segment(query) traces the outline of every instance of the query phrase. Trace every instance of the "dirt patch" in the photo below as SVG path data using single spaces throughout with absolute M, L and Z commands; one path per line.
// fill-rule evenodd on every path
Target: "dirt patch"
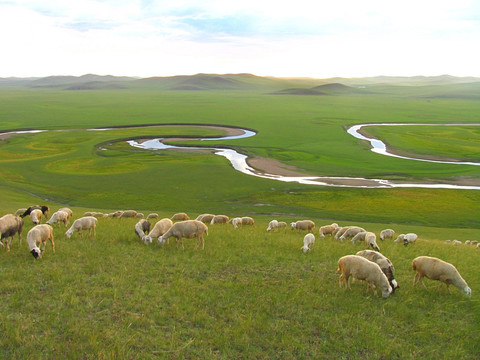
M 249 158 L 246 160 L 248 165 L 257 170 L 261 172 L 275 175 L 297 177 L 312 176 L 307 174 L 299 172 L 296 167 L 284 164 L 276 160 L 262 157 L 255 157 L 253 158 Z

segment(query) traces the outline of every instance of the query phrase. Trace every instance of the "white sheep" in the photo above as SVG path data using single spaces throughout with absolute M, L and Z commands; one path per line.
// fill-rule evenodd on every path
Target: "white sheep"
M 18 233 L 19 243 L 21 243 L 21 235 L 23 228 L 24 222 L 22 218 L 16 215 L 10 214 L 6 214 L 0 218 L 0 244 L 3 246 L 6 246 L 6 250 L 9 251 L 10 249 L 10 244 L 13 240 L 14 235 Z M 4 245 L 2 239 L 6 239 Z M 10 236 L 10 241 L 7 240 Z
M 268 226 L 266 230 L 268 232 L 272 230 L 276 230 L 278 227 L 279 222 L 275 219 L 270 221 Z
M 383 240 L 389 239 L 393 239 L 394 234 L 395 236 L 395 231 L 392 229 L 385 229 L 380 232 L 380 240 L 385 241 Z
M 351 288 L 348 281 L 350 276 L 358 280 L 364 280 L 368 283 L 367 291 L 371 288 L 374 293 L 377 286 L 381 291 L 383 298 L 387 298 L 391 294 L 393 290 L 386 276 L 382 271 L 379 265 L 360 256 L 356 255 L 347 255 L 342 257 L 338 261 L 338 266 L 337 273 L 341 273 L 339 280 L 340 288 L 345 283 L 347 289 Z
M 365 240 L 365 236 L 367 233 L 366 231 L 362 231 L 362 232 L 357 233 L 351 240 L 352 243 L 356 243 L 358 241 L 364 242 Z
M 252 226 L 255 225 L 255 222 L 253 218 L 246 216 L 245 216 L 241 218 L 242 222 L 242 225 L 248 225 Z
M 396 243 L 403 242 L 406 247 L 409 243 L 413 243 L 417 240 L 418 236 L 418 235 L 414 233 L 408 233 L 406 234 L 400 234 L 394 242 Z
M 146 219 L 148 220 L 149 219 L 156 219 L 160 216 L 156 213 L 151 213 L 149 214 L 148 215 Z
M 204 214 L 199 214 L 195 220 L 200 221 L 206 224 L 209 224 L 215 216 L 216 215 L 206 213 Z
M 17 209 L 14 215 L 18 215 L 19 216 L 26 212 L 27 210 L 27 208 L 21 208 Z
M 178 213 L 174 214 L 171 218 L 172 221 L 180 221 L 189 220 L 189 216 L 186 213 L 182 212 L 183 213 Z
M 37 259 L 41 257 L 43 252 L 45 251 L 46 241 L 50 240 L 54 254 L 55 252 L 55 248 L 53 236 L 53 228 L 49 225 L 45 224 L 41 224 L 33 227 L 27 234 L 27 243 L 29 247 L 31 254 Z
M 51 218 L 45 223 L 51 225 L 61 222 L 63 222 L 65 226 L 67 226 L 69 221 L 69 217 L 68 213 L 64 211 L 59 210 L 54 213 L 53 213 L 51 217 Z
M 445 284 L 449 293 L 449 285 L 453 285 L 468 296 L 470 297 L 472 292 L 471 288 L 467 284 L 458 271 L 455 266 L 438 258 L 426 256 L 419 256 L 412 261 L 412 269 L 417 272 L 414 278 L 414 286 L 420 281 L 425 288 L 426 287 L 423 281 L 423 277 L 426 277 L 431 280 L 440 280 L 440 288 L 443 282 Z
M 357 234 L 360 232 L 364 232 L 367 231 L 363 228 L 358 226 L 351 226 L 343 232 L 343 234 L 339 237 L 340 241 L 342 241 L 348 238 L 352 238 Z
M 300 249 L 302 249 L 304 253 L 311 250 L 311 246 L 314 244 L 315 240 L 315 236 L 311 233 L 307 233 L 304 237 L 303 244 L 304 244 L 302 248 Z
M 455 239 L 452 243 L 454 244 L 452 245 L 458 245 L 456 246 L 461 245 L 464 244 L 460 241 Z
M 149 221 L 145 219 L 140 219 L 136 224 L 134 228 L 135 233 L 143 242 L 146 236 L 150 230 L 150 227 L 151 225 Z
M 378 246 L 376 242 L 376 235 L 372 232 L 367 232 L 365 235 L 365 244 L 370 247 L 371 247 L 376 251 L 380 252 L 380 248 Z
M 149 233 L 148 235 L 142 238 L 142 240 L 146 243 L 144 244 L 148 244 L 152 243 L 153 238 L 157 238 L 161 236 L 167 232 L 172 226 L 174 222 L 170 219 L 168 218 L 164 218 L 158 221 L 157 221 L 153 228 Z
M 211 225 L 218 224 L 224 224 L 228 223 L 229 219 L 229 217 L 225 215 L 216 215 L 211 219 L 210 223 Z M 202 218 L 201 222 L 205 222 L 204 219 L 205 218 Z
M 65 234 L 67 238 L 70 238 L 75 231 L 79 232 L 79 236 L 82 237 L 82 230 L 88 230 L 88 234 L 90 238 L 91 237 L 93 232 L 93 237 L 97 236 L 96 235 L 95 229 L 98 221 L 96 217 L 92 216 L 86 216 L 78 219 L 74 221 L 72 225 L 67 231 Z
M 363 250 L 356 253 L 356 255 L 361 256 L 365 258 L 378 264 L 383 272 L 386 276 L 392 288 L 392 292 L 399 287 L 397 282 L 394 277 L 395 270 L 393 265 L 391 261 L 386 257 L 382 254 L 376 251 L 370 250 Z
M 136 217 L 137 213 L 137 211 L 133 210 L 125 210 L 127 211 L 123 211 L 119 218 L 132 218 Z
M 62 207 L 64 208 L 61 208 L 57 211 L 63 211 L 67 213 L 68 217 L 68 223 L 73 215 L 73 213 L 71 209 L 67 207 Z
M 315 227 L 315 223 L 313 221 L 309 220 L 299 220 L 301 221 L 291 222 L 291 229 L 296 229 L 299 231 L 303 231 L 312 232 L 313 228 Z
M 335 232 L 331 233 L 334 235 L 335 240 L 337 240 L 352 226 L 343 226 L 345 227 L 340 227 L 333 231 Z
M 321 227 L 320 226 L 319 233 L 320 238 L 325 238 L 325 235 L 331 235 L 333 236 L 334 231 L 338 228 L 338 224 L 334 223 L 330 224 L 332 225 L 325 225 Z
M 230 219 L 229 223 L 231 223 L 235 229 L 239 227 L 238 226 L 242 225 L 242 218 L 238 217 L 234 217 L 236 218 Z
M 39 209 L 34 209 L 29 213 L 30 218 L 35 225 L 37 225 L 41 223 L 43 215 L 42 211 Z
M 135 217 L 138 218 L 144 218 L 144 214 L 140 212 L 138 212 Z
M 197 237 L 197 244 L 195 248 L 196 250 L 200 244 L 203 251 L 204 247 L 204 241 L 203 234 L 208 235 L 208 228 L 203 222 L 195 220 L 188 220 L 174 223 L 170 229 L 164 234 L 158 238 L 158 244 L 163 245 L 167 239 L 171 237 L 175 237 L 177 241 L 177 247 L 179 241 L 184 251 L 183 238 L 190 238 Z

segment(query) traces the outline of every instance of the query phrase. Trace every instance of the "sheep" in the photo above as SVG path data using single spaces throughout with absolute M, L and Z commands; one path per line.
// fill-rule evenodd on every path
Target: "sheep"
M 453 240 L 453 245 L 458 245 L 456 246 L 461 245 L 463 244 L 461 241 L 457 240 Z
M 357 233 L 351 240 L 352 243 L 356 243 L 358 241 L 364 242 L 365 240 L 365 236 L 367 233 L 366 231 L 362 231 L 362 232 Z
M 122 213 L 119 217 L 120 218 L 132 218 L 136 217 L 137 213 L 137 211 L 133 210 L 127 210 L 123 212 Z
M 27 208 L 20 208 L 18 209 L 17 209 L 14 215 L 20 216 L 21 215 L 27 211 Z
M 239 225 L 242 225 L 242 218 L 238 217 L 234 217 L 236 218 L 230 219 L 229 223 L 231 223 L 235 229 L 238 228 Z
M 49 207 L 45 205 L 39 206 L 41 205 L 33 205 L 35 206 L 30 206 L 24 213 L 19 216 L 22 217 L 22 218 L 30 214 L 33 210 L 37 209 L 41 210 L 42 214 L 48 217 L 49 213 Z
M 18 233 L 19 242 L 21 245 L 21 235 L 23 228 L 24 222 L 22 218 L 16 215 L 10 214 L 6 214 L 0 218 L 0 244 L 6 247 L 6 251 L 10 251 L 10 244 L 13 240 L 13 237 Z M 5 238 L 5 245 L 4 245 L 2 241 Z M 10 241 L 7 240 L 10 236 Z
M 279 221 L 278 224 L 278 228 L 280 228 L 287 227 L 287 223 L 282 221 Z
M 172 226 L 173 225 L 173 221 L 171 219 L 167 218 L 163 218 L 156 223 L 153 228 L 149 233 L 148 235 L 141 239 L 143 240 L 145 244 L 149 244 L 152 243 L 153 238 L 157 238 L 161 236 L 167 232 Z
M 64 208 L 61 208 L 57 211 L 63 211 L 67 213 L 68 217 L 68 222 L 69 222 L 71 218 L 73 215 L 73 214 L 72 210 L 66 207 L 62 207 Z
M 253 218 L 246 216 L 245 216 L 241 218 L 242 222 L 242 225 L 251 225 L 251 226 L 255 225 L 255 222 Z
M 378 246 L 376 242 L 376 235 L 372 232 L 367 232 L 365 235 L 365 244 L 370 247 L 371 247 L 376 251 L 380 252 L 380 248 Z
M 309 220 L 299 220 L 301 221 L 291 222 L 291 229 L 297 229 L 298 231 L 302 230 L 302 231 L 306 230 L 308 232 L 312 232 L 312 230 L 315 226 L 315 224 L 313 221 Z
M 380 240 L 385 241 L 383 240 L 389 239 L 393 239 L 394 234 L 395 236 L 395 231 L 392 229 L 385 229 L 380 232 Z
M 427 277 L 431 280 L 438 280 L 441 282 L 439 288 L 440 288 L 444 282 L 449 293 L 449 285 L 453 285 L 469 297 L 471 296 L 472 291 L 455 267 L 455 266 L 438 258 L 426 256 L 418 256 L 412 262 L 412 269 L 417 272 L 414 278 L 414 286 L 420 281 L 425 288 L 426 287 L 423 281 L 423 277 Z
M 140 213 L 137 213 L 135 217 L 138 218 L 144 218 L 144 214 L 139 212 Z
M 116 211 L 110 214 L 112 214 L 112 217 L 117 218 L 122 216 L 124 212 L 125 211 L 118 210 Z
M 89 216 L 100 217 L 104 217 L 104 213 L 100 212 L 92 211 L 87 211 L 89 212 L 84 212 L 83 217 Z
M 97 236 L 96 235 L 95 230 L 97 223 L 98 219 L 96 217 L 90 216 L 85 216 L 87 217 L 82 217 L 74 221 L 72 225 L 67 231 L 65 234 L 66 238 L 70 238 L 75 231 L 79 232 L 79 236 L 82 237 L 82 230 L 87 230 L 90 238 L 93 232 L 93 237 Z
M 53 234 L 53 229 L 50 225 L 46 224 L 41 224 L 33 227 L 27 234 L 27 242 L 31 253 L 34 257 L 36 259 L 40 258 L 45 250 L 46 242 L 49 239 L 52 246 L 53 253 L 55 253 L 55 248 Z
M 311 233 L 307 233 L 304 237 L 303 243 L 304 243 L 303 247 L 300 249 L 302 249 L 304 253 L 311 250 L 310 246 L 311 246 L 314 244 L 315 240 L 315 236 Z
M 278 227 L 279 223 L 276 219 L 270 221 L 268 226 L 266 230 L 268 232 L 272 230 L 276 230 Z
M 164 234 L 158 238 L 158 244 L 163 245 L 167 239 L 171 237 L 175 237 L 177 241 L 177 247 L 179 240 L 184 251 L 183 238 L 190 238 L 197 237 L 197 244 L 195 248 L 196 250 L 200 244 L 203 251 L 204 247 L 204 241 L 203 234 L 208 235 L 208 228 L 203 222 L 195 220 L 185 220 L 173 224 L 171 228 Z
M 51 218 L 45 223 L 50 225 L 55 224 L 59 222 L 63 222 L 65 226 L 67 226 L 69 221 L 69 217 L 67 213 L 64 211 L 58 210 L 57 212 L 53 213 L 51 217 Z
M 394 273 L 395 269 L 391 261 L 381 253 L 371 250 L 363 250 L 356 253 L 356 255 L 361 256 L 365 258 L 378 264 L 383 272 L 386 276 L 392 288 L 392 294 L 395 289 L 399 287 L 397 282 L 394 277 Z
M 185 213 L 175 213 L 171 218 L 172 221 L 181 221 L 188 220 L 190 219 L 188 215 Z
M 149 221 L 145 219 L 140 219 L 136 224 L 134 228 L 135 233 L 143 242 L 146 236 L 150 230 L 150 227 L 151 225 Z
M 350 275 L 355 279 L 366 281 L 368 285 L 367 292 L 370 287 L 374 292 L 376 287 L 380 288 L 383 298 L 388 298 L 393 290 L 386 276 L 382 271 L 379 265 L 363 257 L 356 255 L 348 255 L 341 257 L 338 261 L 338 268 L 336 272 L 341 273 L 339 280 L 340 288 L 345 283 L 347 289 L 351 289 L 348 282 Z
M 337 240 L 352 226 L 343 226 L 345 227 L 340 227 L 335 230 L 332 234 L 334 235 L 335 240 Z
M 360 232 L 362 232 L 366 231 L 364 228 L 356 226 L 351 226 L 339 237 L 340 241 L 342 241 L 347 238 L 352 238 L 357 234 Z
M 152 213 L 148 214 L 146 219 L 148 220 L 149 219 L 156 219 L 160 216 L 156 213 Z
M 211 225 L 218 224 L 225 224 L 229 221 L 229 217 L 225 215 L 216 215 L 211 219 L 210 223 Z M 202 222 L 204 222 L 203 219 L 202 217 Z
M 473 241 L 471 241 L 471 245 L 477 245 L 479 242 L 475 240 Z
M 198 218 L 194 219 L 200 221 L 206 224 L 210 223 L 215 216 L 216 215 L 210 214 L 202 214 L 196 217 Z
M 406 234 L 400 234 L 394 242 L 396 243 L 403 242 L 406 247 L 409 243 L 411 243 L 415 242 L 418 237 L 418 235 L 414 233 L 408 233 Z
M 42 219 L 43 215 L 42 211 L 39 209 L 33 209 L 30 213 L 30 215 L 29 215 L 33 223 L 36 225 L 40 224 Z
M 338 228 L 338 224 L 334 223 L 330 224 L 332 225 L 325 225 L 319 228 L 319 235 L 321 238 L 325 238 L 325 235 L 332 235 L 333 237 L 333 232 Z

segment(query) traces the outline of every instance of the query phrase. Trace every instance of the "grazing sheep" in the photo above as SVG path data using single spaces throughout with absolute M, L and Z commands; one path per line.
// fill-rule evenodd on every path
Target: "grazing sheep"
M 137 213 L 135 217 L 138 218 L 144 218 L 144 214 L 139 212 L 140 213 Z
M 383 298 L 387 298 L 393 291 L 386 276 L 382 271 L 379 265 L 363 257 L 356 255 L 348 255 L 341 257 L 338 261 L 338 266 L 337 273 L 341 273 L 339 280 L 340 288 L 345 283 L 347 289 L 351 288 L 348 281 L 350 276 L 358 280 L 364 280 L 368 283 L 367 292 L 370 287 L 374 293 L 376 288 L 376 287 L 380 288 Z
M 45 205 L 39 206 L 41 205 L 33 205 L 35 206 L 30 206 L 24 213 L 19 216 L 22 217 L 22 218 L 30 214 L 33 210 L 37 209 L 41 210 L 42 214 L 48 217 L 49 213 L 49 207 Z
M 53 228 L 49 225 L 45 224 L 41 224 L 33 227 L 27 234 L 27 243 L 29 247 L 31 253 L 36 259 L 40 258 L 43 252 L 45 251 L 46 241 L 50 240 L 54 254 L 55 252 L 55 248 L 53 236 Z
M 470 244 L 473 245 L 477 245 L 478 243 L 478 241 L 474 240 L 473 242 L 472 240 Z
M 10 249 L 10 244 L 13 240 L 14 235 L 18 233 L 19 243 L 21 243 L 21 235 L 23 228 L 24 222 L 22 218 L 16 215 L 10 214 L 6 214 L 0 218 L 0 244 L 5 247 L 8 252 Z M 6 239 L 4 245 L 2 239 Z M 10 241 L 7 240 L 10 236 Z
M 74 221 L 72 225 L 67 231 L 65 234 L 67 238 L 70 238 L 75 231 L 79 232 L 79 236 L 82 237 L 82 230 L 88 230 L 88 234 L 90 238 L 91 237 L 93 232 L 93 237 L 97 236 L 96 235 L 95 230 L 98 219 L 96 217 L 90 216 L 85 216 L 87 217 L 82 217 Z
M 366 231 L 362 231 L 362 232 L 357 233 L 351 240 L 352 243 L 356 243 L 358 241 L 364 242 L 365 240 L 365 236 L 367 233 Z
M 175 237 L 177 241 L 177 247 L 179 240 L 184 251 L 183 238 L 190 238 L 197 237 L 197 244 L 195 248 L 196 250 L 200 244 L 203 251 L 204 247 L 204 241 L 203 234 L 208 235 L 208 228 L 203 222 L 195 220 L 188 220 L 174 223 L 170 229 L 164 234 L 158 238 L 158 244 L 163 245 L 167 239 L 171 237 Z
M 69 221 L 69 217 L 67 213 L 64 211 L 58 210 L 57 212 L 53 213 L 51 217 L 46 223 L 46 224 L 51 225 L 55 224 L 59 222 L 63 222 L 65 226 L 67 226 Z
M 300 249 L 302 249 L 304 253 L 311 250 L 310 246 L 311 247 L 314 244 L 315 240 L 315 236 L 311 233 L 307 233 L 304 237 L 303 243 L 304 243 L 303 247 Z
M 206 224 L 209 224 L 215 216 L 216 215 L 210 214 L 202 214 L 198 216 L 197 217 L 195 220 L 200 221 Z
M 279 223 L 276 219 L 270 221 L 268 226 L 266 230 L 268 232 L 272 230 L 276 230 L 278 227 Z
M 480 244 L 479 242 L 476 246 L 476 248 L 480 248 Z
M 330 224 L 332 225 L 325 225 L 321 227 L 320 226 L 319 233 L 320 238 L 325 238 L 325 235 L 331 235 L 333 236 L 334 231 L 338 228 L 338 224 L 334 223 Z
M 446 243 L 450 243 L 452 241 L 450 240 L 445 240 Z
M 394 273 L 395 269 L 391 261 L 381 253 L 371 250 L 364 250 L 356 253 L 356 255 L 361 256 L 365 258 L 378 264 L 383 272 L 386 276 L 392 288 L 392 294 L 395 289 L 399 287 L 397 282 L 394 277 Z
M 245 216 L 241 218 L 242 222 L 242 225 L 248 225 L 252 226 L 255 225 L 255 222 L 253 218 L 246 216 Z
M 233 223 L 232 224 L 235 229 L 239 227 L 238 226 L 242 225 L 242 218 L 238 217 L 236 217 L 234 218 L 229 220 L 229 223 Z
M 42 211 L 39 209 L 33 209 L 30 213 L 30 218 L 35 225 L 36 225 L 40 224 L 42 219 L 43 215 Z
M 118 210 L 112 213 L 112 217 L 117 218 L 121 217 L 123 215 L 124 211 L 120 210 Z
M 395 236 L 395 231 L 392 229 L 385 229 L 380 232 L 380 240 L 384 241 L 386 239 L 393 239 L 394 234 Z
M 414 285 L 416 285 L 419 280 L 426 289 L 426 287 L 423 281 L 423 277 L 427 277 L 431 280 L 437 280 L 441 281 L 439 289 L 444 282 L 449 293 L 449 285 L 453 285 L 468 296 L 471 296 L 472 291 L 455 267 L 455 266 L 440 259 L 434 257 L 424 256 L 419 256 L 412 261 L 412 269 L 417 272 L 414 278 Z
M 156 223 L 153 228 L 149 233 L 148 235 L 141 239 L 146 243 L 144 244 L 148 244 L 152 243 L 153 238 L 157 238 L 161 236 L 167 232 L 172 226 L 173 225 L 173 221 L 171 219 L 167 218 L 163 218 Z
M 72 210 L 66 207 L 62 207 L 64 208 L 61 208 L 57 211 L 63 211 L 67 213 L 68 217 L 68 222 L 69 222 L 71 218 L 73 215 L 73 214 Z
M 132 218 L 136 217 L 137 213 L 137 211 L 133 210 L 126 210 L 118 217 L 121 218 Z
M 376 235 L 372 232 L 367 232 L 365 235 L 365 244 L 370 247 L 371 247 L 376 251 L 380 252 L 380 248 L 378 246 L 376 242 Z
M 20 216 L 21 215 L 27 211 L 27 208 L 19 208 L 21 209 L 17 209 L 14 215 Z
M 336 229 L 333 233 L 335 240 L 337 240 L 352 226 L 343 226 L 345 227 L 340 227 Z
M 134 228 L 135 233 L 141 240 L 145 241 L 146 233 L 147 235 L 150 230 L 150 227 L 151 225 L 149 221 L 145 219 L 141 219 L 141 220 L 137 222 Z
M 296 229 L 299 231 L 303 231 L 312 232 L 313 228 L 315 227 L 315 223 L 313 221 L 309 220 L 302 220 L 294 222 L 293 222 L 289 225 L 291 225 L 291 229 Z
M 218 224 L 224 224 L 228 223 L 229 219 L 229 217 L 225 215 L 215 215 L 210 222 L 211 225 Z M 202 220 L 200 221 L 204 222 L 202 217 Z
M 278 224 L 278 228 L 280 228 L 287 227 L 287 223 L 282 221 L 279 221 Z
M 462 245 L 463 244 L 462 241 L 457 240 L 453 240 L 453 245 Z
M 188 220 L 190 219 L 188 215 L 185 213 L 175 213 L 171 218 L 172 221 L 181 221 Z
M 415 242 L 418 237 L 418 235 L 414 233 L 408 233 L 406 234 L 400 234 L 394 242 L 396 243 L 403 242 L 406 247 L 409 243 L 411 243 Z
M 150 219 L 156 219 L 160 216 L 156 213 L 151 213 L 147 216 L 147 220 Z
M 364 228 L 356 226 L 352 226 L 347 229 L 347 230 L 343 232 L 343 234 L 339 237 L 340 241 L 342 241 L 348 238 L 352 238 L 357 234 L 360 232 L 364 232 L 366 231 Z

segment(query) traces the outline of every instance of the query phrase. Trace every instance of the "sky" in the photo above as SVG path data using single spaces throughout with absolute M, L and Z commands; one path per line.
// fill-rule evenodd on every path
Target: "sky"
M 88 74 L 146 77 L 157 76 L 188 75 L 199 73 L 250 73 L 261 76 L 326 78 L 330 77 L 399 76 L 431 76 L 447 74 L 455 76 L 480 76 L 480 0 L 275 0 L 36 0 L 0 0 L 0 77 L 38 77 L 54 75 L 79 75 Z

